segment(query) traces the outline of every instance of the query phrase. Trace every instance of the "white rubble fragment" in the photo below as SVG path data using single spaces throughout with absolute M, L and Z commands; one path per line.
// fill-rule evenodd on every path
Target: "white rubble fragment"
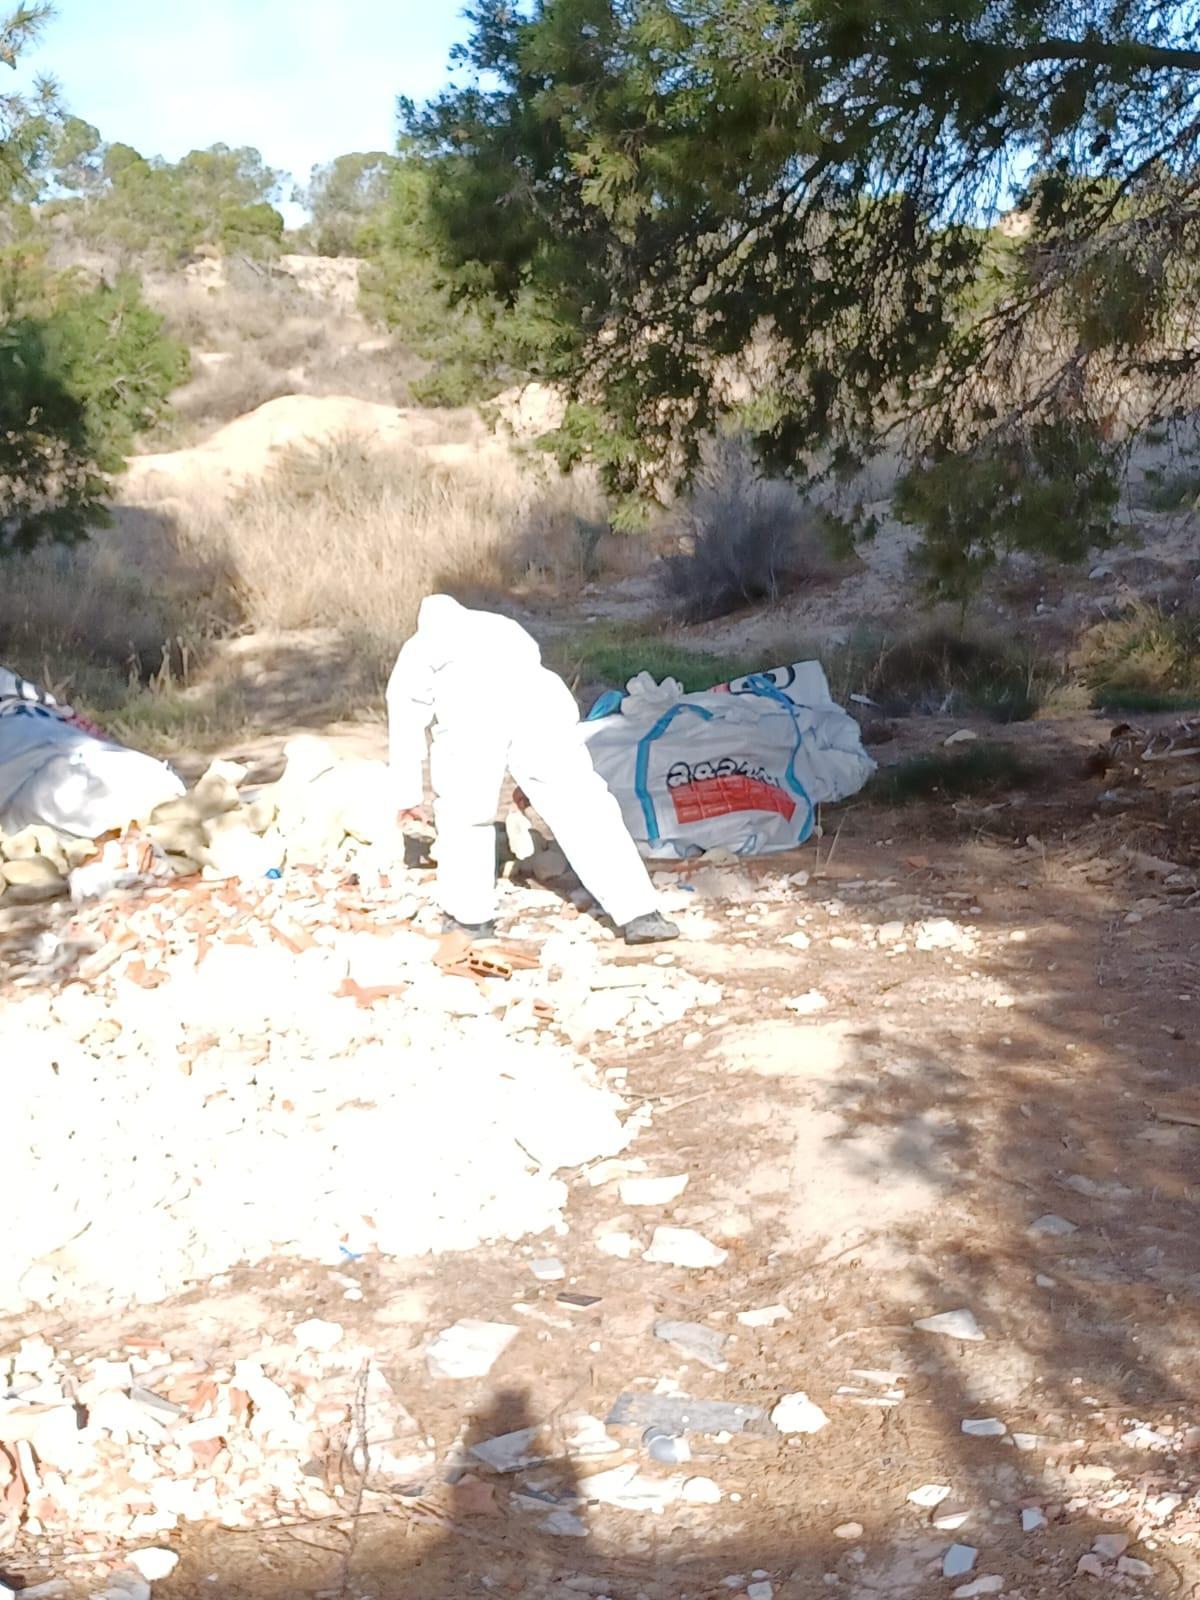
M 1171 1449 L 1173 1441 L 1169 1436 L 1144 1424 L 1140 1424 L 1121 1436 L 1121 1442 L 1133 1448 L 1154 1451 L 1163 1451 Z
M 610 1505 L 615 1508 L 661 1515 L 668 1506 L 679 1503 L 685 1481 L 682 1475 L 673 1475 L 667 1479 L 650 1478 L 640 1473 L 637 1463 L 627 1463 L 579 1480 L 577 1488 L 578 1495 L 586 1501 Z
M 1160 1495 L 1147 1497 L 1144 1507 L 1145 1511 L 1157 1521 L 1163 1521 L 1169 1518 L 1183 1503 L 1183 1496 L 1175 1493 L 1168 1493 Z
M 772 1326 L 775 1322 L 790 1320 L 791 1313 L 785 1305 L 776 1304 L 737 1313 L 737 1321 L 745 1326 L 755 1328 Z
M 855 1541 L 862 1538 L 864 1531 L 863 1525 L 855 1520 L 841 1524 L 833 1529 L 834 1537 L 846 1541 Z
M 981 1438 L 994 1438 L 1003 1437 L 1007 1432 L 1007 1426 L 998 1418 L 985 1418 L 983 1419 L 964 1419 L 961 1423 L 961 1431 L 965 1436 Z
M 1057 1281 L 1049 1276 L 1042 1274 L 1035 1275 L 1035 1285 L 1040 1288 L 1045 1289 L 1053 1289 L 1057 1287 Z
M 918 923 L 914 931 L 914 943 L 917 950 L 926 952 L 946 950 L 961 954 L 972 954 L 976 947 L 975 936 L 968 930 L 960 927 L 951 920 L 942 918 Z
M 913 1325 L 917 1330 L 966 1341 L 981 1342 L 987 1337 L 980 1328 L 974 1315 L 969 1309 L 961 1308 L 917 1320 Z
M 566 1276 L 565 1269 L 561 1261 L 555 1257 L 534 1258 L 529 1264 L 531 1271 L 536 1279 L 541 1282 L 551 1282 L 563 1280 Z
M 748 1600 L 773 1600 L 774 1594 L 773 1586 L 769 1581 L 760 1580 L 748 1584 L 745 1592 Z
M 970 1517 L 969 1508 L 946 1506 L 935 1511 L 934 1515 L 930 1518 L 932 1527 L 939 1531 L 948 1532 L 956 1532 L 964 1526 Z
M 783 1396 L 771 1412 L 771 1421 L 778 1431 L 785 1434 L 815 1434 L 827 1426 L 830 1418 L 803 1392 L 794 1392 Z
M 127 1557 L 129 1564 L 135 1568 L 147 1582 L 152 1583 L 162 1581 L 174 1571 L 179 1562 L 179 1555 L 174 1551 L 159 1547 L 148 1547 L 131 1552 Z
M 972 1582 L 959 1586 L 952 1592 L 953 1600 L 975 1600 L 975 1597 L 999 1593 L 1004 1589 L 1005 1583 L 1003 1575 L 985 1575 Z
M 672 1176 L 627 1178 L 619 1182 L 618 1191 L 623 1204 L 631 1206 L 651 1206 L 668 1204 L 682 1195 L 688 1184 L 690 1177 L 686 1174 Z
M 722 1491 L 710 1477 L 698 1476 L 686 1480 L 683 1486 L 682 1499 L 688 1504 L 719 1504 L 722 1498 Z
M 908 1493 L 907 1500 L 911 1503 L 923 1508 L 933 1508 L 939 1505 L 949 1497 L 952 1491 L 950 1486 L 927 1483 Z
M 1034 1507 L 1021 1510 L 1021 1527 L 1023 1532 L 1028 1533 L 1036 1531 L 1047 1525 L 1048 1520 L 1044 1511 L 1040 1508 Z
M 563 1443 L 566 1454 L 573 1459 L 588 1459 L 618 1453 L 621 1448 L 619 1442 L 610 1436 L 602 1420 L 587 1412 L 571 1412 L 563 1415 L 560 1421 Z
M 515 1326 L 472 1319 L 460 1319 L 457 1323 L 439 1333 L 430 1343 L 426 1351 L 426 1363 L 431 1376 L 437 1378 L 462 1379 L 487 1375 L 519 1331 Z
M 796 1014 L 802 1016 L 815 1014 L 828 1008 L 829 1004 L 827 997 L 817 991 L 809 991 L 797 996 L 784 1000 L 784 1007 Z
M 1040 1448 L 1042 1441 L 1041 1436 L 1025 1432 L 1014 1432 L 1011 1436 L 1012 1441 L 1017 1450 L 1025 1453 L 1034 1452 Z
M 341 1342 L 344 1336 L 344 1330 L 341 1324 L 317 1318 L 312 1318 L 297 1325 L 293 1330 L 293 1337 L 301 1349 L 325 1353 L 329 1352 Z
M 942 1569 L 944 1578 L 954 1578 L 967 1575 L 974 1569 L 978 1554 L 975 1548 L 957 1543 L 949 1546 L 943 1558 Z
M 649 1262 L 700 1270 L 720 1267 L 728 1259 L 728 1252 L 715 1245 L 694 1229 L 659 1226 L 654 1230 L 650 1246 L 642 1258 Z
M 596 1247 L 603 1254 L 617 1259 L 628 1260 L 640 1249 L 639 1241 L 627 1231 L 608 1231 L 596 1235 Z
M 1105 1565 L 1101 1557 L 1092 1552 L 1088 1552 L 1079 1558 L 1076 1568 L 1076 1574 L 1082 1576 L 1089 1576 L 1100 1578 L 1105 1577 Z

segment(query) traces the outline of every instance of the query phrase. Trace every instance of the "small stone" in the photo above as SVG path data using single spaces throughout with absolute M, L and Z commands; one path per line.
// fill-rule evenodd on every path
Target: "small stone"
M 622 1203 L 631 1206 L 651 1206 L 668 1204 L 681 1196 L 690 1181 L 687 1174 L 672 1176 L 626 1178 L 619 1183 L 619 1192 Z
M 834 1537 L 842 1540 L 853 1541 L 862 1538 L 864 1531 L 862 1523 L 851 1521 L 837 1526 L 834 1530 Z
M 829 1004 L 828 998 L 816 991 L 810 991 L 784 1001 L 785 1008 L 800 1016 L 815 1014 L 827 1008 Z
M 1183 1498 L 1180 1494 L 1168 1493 L 1162 1495 L 1149 1497 L 1145 1503 L 1145 1511 L 1157 1520 L 1161 1521 L 1170 1517 L 1179 1507 L 1183 1502 Z
M 945 1553 L 942 1566 L 943 1576 L 949 1578 L 964 1576 L 971 1572 L 975 1565 L 978 1553 L 974 1547 L 958 1544 L 952 1544 Z
M 460 1379 L 487 1375 L 519 1330 L 514 1326 L 471 1319 L 462 1319 L 451 1327 L 440 1332 L 430 1343 L 426 1351 L 426 1363 L 431 1376 L 437 1378 Z
M 1117 1562 L 1117 1570 L 1119 1574 L 1138 1579 L 1153 1578 L 1153 1568 L 1146 1562 L 1137 1558 L 1122 1555 Z
M 141 1574 L 133 1571 L 125 1571 L 111 1574 L 106 1581 L 106 1587 L 93 1593 L 89 1600 L 150 1600 L 151 1594 L 150 1585 Z
M 1077 1225 L 1056 1214 L 1046 1214 L 1035 1220 L 1029 1227 L 1028 1231 L 1032 1234 L 1053 1237 L 1067 1236 L 1077 1231 Z
M 935 1512 L 931 1519 L 931 1525 L 940 1532 L 958 1532 L 970 1518 L 970 1509 L 965 1507 L 947 1505 Z
M 576 1514 L 565 1509 L 559 1509 L 552 1512 L 539 1524 L 541 1531 L 557 1537 L 588 1537 L 587 1524 Z
M 985 1419 L 966 1419 L 961 1422 L 961 1430 L 963 1434 L 972 1437 L 988 1438 L 1003 1437 L 1007 1432 L 1007 1426 L 997 1418 L 987 1418 Z
M 565 1278 L 565 1269 L 561 1261 L 553 1257 L 546 1258 L 534 1258 L 530 1263 L 530 1269 L 537 1280 L 544 1282 L 558 1281 Z
M 637 1240 L 627 1232 L 616 1231 L 599 1233 L 596 1238 L 596 1247 L 603 1254 L 617 1259 L 628 1260 L 635 1254 L 639 1247 Z
M 949 1497 L 952 1491 L 949 1486 L 928 1483 L 908 1493 L 907 1501 L 923 1508 L 933 1508 L 939 1505 Z
M 692 1229 L 660 1226 L 655 1228 L 649 1249 L 645 1252 L 644 1261 L 701 1270 L 719 1267 L 727 1260 L 728 1252 L 716 1246 L 698 1232 Z
M 682 1497 L 685 1502 L 695 1504 L 717 1504 L 722 1500 L 722 1494 L 718 1485 L 710 1478 L 699 1476 L 687 1480 L 683 1485 Z
M 913 1325 L 917 1330 L 941 1335 L 966 1341 L 983 1342 L 986 1336 L 981 1330 L 972 1312 L 964 1308 L 939 1314 L 916 1321 Z
M 757 1581 L 749 1584 L 745 1592 L 749 1600 L 773 1600 L 774 1592 L 773 1585 L 768 1581 Z
M 1038 1530 L 1047 1525 L 1047 1518 L 1045 1512 L 1040 1508 L 1024 1508 L 1021 1513 L 1021 1527 L 1023 1532 L 1028 1533 Z
M 1103 1578 L 1105 1574 L 1104 1564 L 1100 1557 L 1090 1552 L 1083 1555 L 1077 1563 L 1076 1574 L 1092 1576 L 1098 1578 Z
M 293 1331 L 293 1336 L 300 1348 L 321 1352 L 328 1352 L 341 1342 L 344 1336 L 344 1330 L 341 1324 L 317 1318 L 312 1318 L 297 1325 Z
M 727 1372 L 730 1365 L 721 1353 L 729 1337 L 697 1323 L 668 1320 L 661 1320 L 654 1325 L 654 1335 L 686 1358 L 697 1361 L 712 1371 Z
M 877 941 L 884 945 L 894 945 L 900 942 L 904 937 L 907 925 L 901 921 L 893 921 L 880 925 L 876 932 Z
M 969 729 L 960 729 L 950 735 L 943 741 L 944 747 L 948 748 L 967 743 L 974 742 L 978 739 L 977 733 Z
M 1133 1448 L 1162 1451 L 1170 1448 L 1173 1442 L 1166 1434 L 1142 1424 L 1136 1427 L 1121 1436 L 1121 1442 Z
M 1037 1287 L 1044 1289 L 1053 1289 L 1057 1287 L 1057 1281 L 1049 1276 L 1042 1274 L 1037 1274 L 1035 1278 L 1035 1283 Z
M 1038 1450 L 1041 1445 L 1041 1436 L 1034 1434 L 1021 1432 L 1011 1434 L 1012 1441 L 1017 1450 L 1023 1452 L 1032 1452 Z
M 974 1600 L 974 1597 L 999 1593 L 1003 1590 L 1005 1579 L 1000 1575 L 987 1575 L 967 1584 L 961 1585 L 952 1592 L 954 1600 Z
M 761 1308 L 738 1312 L 737 1317 L 738 1322 L 747 1327 L 758 1327 L 771 1326 L 776 1322 L 790 1319 L 791 1314 L 787 1307 L 777 1304 Z
M 171 1574 L 179 1563 L 179 1555 L 173 1551 L 158 1547 L 151 1547 L 133 1551 L 127 1557 L 128 1562 L 149 1582 L 154 1583 L 163 1580 Z
M 815 1434 L 828 1425 L 829 1419 L 820 1407 L 812 1402 L 804 1392 L 795 1392 L 783 1396 L 771 1413 L 771 1421 L 778 1431 L 785 1434 Z
M 39 854 L 34 854 L 27 858 L 4 861 L 0 866 L 0 880 L 7 882 L 10 886 L 26 888 L 56 888 L 65 894 L 66 885 L 60 870 L 50 858 Z
M 1131 1541 L 1129 1537 L 1123 1534 L 1103 1534 L 1096 1537 L 1093 1542 L 1092 1550 L 1103 1559 L 1109 1561 L 1114 1561 L 1124 1554 Z

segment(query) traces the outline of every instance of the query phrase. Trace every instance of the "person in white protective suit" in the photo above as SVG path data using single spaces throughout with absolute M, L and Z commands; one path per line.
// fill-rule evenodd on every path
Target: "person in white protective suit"
M 388 684 L 389 764 L 396 807 L 402 818 L 415 815 L 422 802 L 426 732 L 433 723 L 430 759 L 438 849 L 438 895 L 449 929 L 461 928 L 479 937 L 492 933 L 496 894 L 495 819 L 506 769 L 547 824 L 580 880 L 633 945 L 677 938 L 680 930 L 658 912 L 654 888 L 616 800 L 592 764 L 573 697 L 562 679 L 542 665 L 538 644 L 521 626 L 500 614 L 466 609 L 448 596 L 432 595 L 421 604 L 416 632 L 402 648 Z

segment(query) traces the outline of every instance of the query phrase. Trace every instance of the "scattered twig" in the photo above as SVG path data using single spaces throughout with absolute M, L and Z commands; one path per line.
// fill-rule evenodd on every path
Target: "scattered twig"
M 350 1452 L 350 1464 L 357 1469 L 358 1477 L 349 1517 L 349 1525 L 345 1548 L 342 1555 L 339 1594 L 345 1600 L 349 1593 L 352 1563 L 356 1552 L 359 1521 L 362 1514 L 362 1505 L 370 1463 L 366 1406 L 371 1361 L 367 1360 L 362 1365 L 358 1377 L 353 1405 L 354 1437 Z

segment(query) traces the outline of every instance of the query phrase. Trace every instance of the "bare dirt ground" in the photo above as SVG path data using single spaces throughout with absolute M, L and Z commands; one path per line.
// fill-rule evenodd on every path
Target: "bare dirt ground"
M 1197 1367 L 1200 1094 L 1194 1033 L 1200 978 L 1190 897 L 1121 853 L 1152 844 L 1194 866 L 1158 811 L 1110 811 L 1111 778 L 1083 770 L 1083 756 L 1108 730 L 1098 718 L 1019 730 L 1051 759 L 1051 775 L 990 807 L 933 800 L 895 812 L 865 801 L 826 817 L 826 838 L 800 855 L 692 878 L 705 933 L 670 949 L 672 971 L 721 985 L 720 1002 L 640 1036 L 599 1032 L 583 1050 L 639 1123 L 622 1161 L 690 1180 L 673 1202 L 644 1206 L 621 1199 L 618 1174 L 569 1172 L 563 1232 L 412 1261 L 371 1255 L 337 1266 L 271 1259 L 152 1306 L 32 1311 L 7 1323 L 4 1347 L 38 1334 L 77 1361 L 155 1347 L 225 1369 L 312 1316 L 336 1320 L 383 1374 L 432 1446 L 436 1464 L 416 1492 L 356 1494 L 352 1472 L 339 1514 L 269 1527 L 194 1526 L 161 1540 L 183 1558 L 156 1597 L 311 1597 L 610 1596 L 615 1600 L 955 1594 L 964 1584 L 1026 1600 L 1117 1587 L 1148 1596 L 1200 1595 L 1200 1372 Z M 814 1434 L 692 1432 L 686 1466 L 650 1461 L 640 1425 L 608 1424 L 612 1453 L 590 1461 L 564 1441 L 563 1417 L 584 1411 L 604 1422 L 623 1395 L 721 1400 L 771 1409 L 802 1390 L 830 1419 Z M 424 1359 L 431 1337 L 463 1316 L 510 1324 L 520 1331 L 485 1379 L 433 1378 Z M 81 1576 L 80 1594 L 105 1592 L 92 1573 L 121 1552 L 25 1536 L 0 1561 L 12 1582 Z M 677 1472 L 706 1486 L 663 1493 L 659 1512 L 615 1506 L 588 1475 L 628 1462 L 659 1484 Z M 696 1271 L 645 1259 L 654 1227 L 694 1228 L 728 1253 L 721 1265 Z M 540 1465 L 496 1475 L 465 1453 L 481 1440 L 536 1425 Z M 700 1324 L 726 1339 L 714 1371 L 654 1336 L 661 1319 Z M 914 1329 L 917 1319 L 968 1309 L 985 1337 L 969 1341 Z M 1101 1533 L 1127 1536 L 1122 1568 L 1109 1556 L 1076 1569 Z M 954 724 L 899 725 L 899 742 L 937 746 Z M 943 1578 L 943 1559 L 955 1543 L 978 1551 L 971 1571 Z M 582 1536 L 554 1536 L 542 1526 L 551 1510 L 575 1512 Z M 391 1134 L 396 1166 L 418 1159 L 401 1116 Z M 738 1314 L 777 1305 L 787 1314 L 767 1326 L 745 1326 Z M 935 1510 L 907 1498 L 929 1483 L 949 1491 Z M 550 1255 L 566 1276 L 541 1283 L 529 1263 Z M 531 912 L 520 928 L 536 949 L 545 925 Z M 962 1423 L 996 1418 L 995 1436 L 970 1436 Z M 1044 1513 L 1045 1523 L 1023 1532 L 1022 1511 Z M 254 1072 L 236 1053 L 221 1071 Z M 628 1260 L 605 1253 L 624 1234 Z

